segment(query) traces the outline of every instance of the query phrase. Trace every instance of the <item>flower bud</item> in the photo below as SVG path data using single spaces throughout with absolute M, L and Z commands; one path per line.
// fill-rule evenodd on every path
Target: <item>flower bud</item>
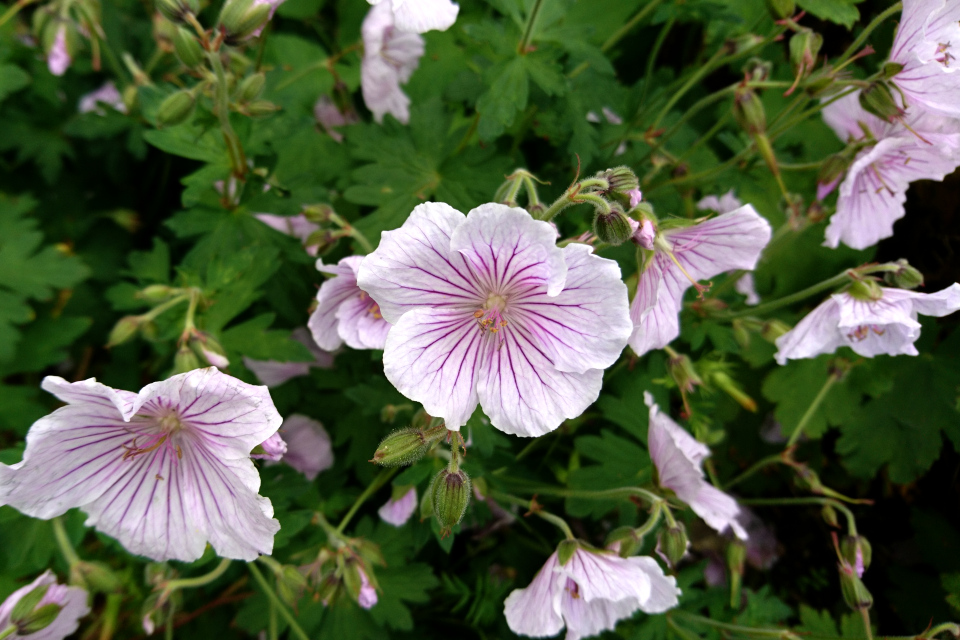
M 859 611 L 872 608 L 873 601 L 872 596 L 856 573 L 853 567 L 845 562 L 841 562 L 838 567 L 840 576 L 841 590 L 844 600 L 851 609 Z
M 431 433 L 422 429 L 404 428 L 392 432 L 381 441 L 371 461 L 382 466 L 395 467 L 410 465 L 421 459 L 439 437 L 434 437 Z
M 795 12 L 795 4 L 794 0 L 766 0 L 766 4 L 767 8 L 774 20 L 780 20 L 792 17 Z
M 869 301 L 876 301 L 882 299 L 883 295 L 882 289 L 878 283 L 871 278 L 866 278 L 861 280 L 857 280 L 852 283 L 847 290 L 850 296 L 858 300 Z
M 153 303 L 157 303 L 164 302 L 179 290 L 167 285 L 156 284 L 150 285 L 139 291 L 135 295 L 136 298 Z
M 756 401 L 751 398 L 725 371 L 718 369 L 711 372 L 709 380 L 710 384 L 722 390 L 745 409 L 755 413 L 757 409 Z
M 723 44 L 728 55 L 736 55 L 748 50 L 752 49 L 763 42 L 764 38 L 758 35 L 749 33 L 733 38 L 729 39 Z
M 735 607 L 739 605 L 741 598 L 741 590 L 742 578 L 744 571 L 744 564 L 746 557 L 746 546 L 739 540 L 735 539 L 728 544 L 726 552 L 726 557 L 728 572 L 730 577 L 731 599 L 731 606 Z
M 230 364 L 221 345 L 214 339 L 207 334 L 200 339 L 191 340 L 190 345 L 200 360 L 218 368 L 223 369 L 227 368 Z
M 244 79 L 240 84 L 237 90 L 237 99 L 241 102 L 250 102 L 259 98 L 264 89 L 265 81 L 265 73 L 259 72 L 251 75 Z
M 200 362 L 196 355 L 187 345 L 179 349 L 175 355 L 174 362 L 173 374 L 185 373 L 200 368 Z
M 199 0 L 156 0 L 156 8 L 169 20 L 176 23 L 181 23 L 185 22 L 185 16 L 189 13 L 195 14 L 199 13 Z
M 631 191 L 639 191 L 639 180 L 633 171 L 628 166 L 620 166 L 597 173 L 597 177 L 607 180 L 609 184 L 609 190 L 629 197 Z
M 683 557 L 686 554 L 689 544 L 688 538 L 683 524 L 678 522 L 671 526 L 666 527 L 662 529 L 658 541 L 658 549 L 667 560 L 671 566 L 675 566 Z
M 109 335 L 106 347 L 109 348 L 125 343 L 136 335 L 142 321 L 139 316 L 125 316 L 116 323 Z
M 763 82 L 769 80 L 773 66 L 772 62 L 756 57 L 750 57 L 742 68 L 742 71 L 745 77 L 752 81 L 759 82 Z
M 918 270 L 910 265 L 905 259 L 899 259 L 894 264 L 898 267 L 896 271 L 889 271 L 884 274 L 884 278 L 887 283 L 893 286 L 903 289 L 914 289 L 924 284 L 924 279 L 922 273 Z
M 70 580 L 71 584 L 79 585 L 91 592 L 97 592 L 108 593 L 117 591 L 121 585 L 121 579 L 104 563 L 92 561 L 80 561 L 72 566 L 70 570 Z
M 760 333 L 763 339 L 771 343 L 775 343 L 777 339 L 791 330 L 792 328 L 781 320 L 773 319 L 763 323 Z
M 654 250 L 654 242 L 656 238 L 656 229 L 653 223 L 649 219 L 645 218 L 640 221 L 638 226 L 631 237 L 632 242 L 645 249 L 650 250 Z
M 283 565 L 276 575 L 278 596 L 290 607 L 294 607 L 307 584 L 306 577 L 301 574 L 296 567 L 289 565 Z
M 593 223 L 594 233 L 600 241 L 614 246 L 622 244 L 632 236 L 633 232 L 630 221 L 619 205 L 612 205 L 609 212 L 597 210 Z
M 870 566 L 872 558 L 872 547 L 867 538 L 861 535 L 855 536 L 845 536 L 840 544 L 841 554 L 850 566 L 851 565 L 855 570 L 859 578 L 863 573 Z
M 278 111 L 282 108 L 281 107 L 267 100 L 254 100 L 246 105 L 245 112 L 249 115 L 255 117 L 269 115 Z
M 613 530 L 607 537 L 604 546 L 609 549 L 615 550 L 622 557 L 627 558 L 638 554 L 641 549 L 643 542 L 643 537 L 638 535 L 635 527 L 624 526 Z
M 836 528 L 840 527 L 837 513 L 833 506 L 827 504 L 821 509 L 821 514 L 825 522 L 830 526 Z
M 56 619 L 63 608 L 60 604 L 51 603 L 42 606 L 34 610 L 21 620 L 10 619 L 17 626 L 17 636 L 27 636 L 43 630 L 50 626 Z
M 226 32 L 228 42 L 236 43 L 252 35 L 259 29 L 264 26 L 270 17 L 271 5 L 267 3 L 258 3 L 253 0 L 227 0 L 222 8 L 219 21 Z
M 565 539 L 558 545 L 557 550 L 558 559 L 562 567 L 572 558 L 574 554 L 579 548 L 579 544 L 577 540 Z
M 734 114 L 741 127 L 748 133 L 752 135 L 765 132 L 766 126 L 765 110 L 760 99 L 752 89 L 748 88 L 739 88 L 736 93 L 734 103 Z
M 461 469 L 454 471 L 443 469 L 435 476 L 430 491 L 433 503 L 434 513 L 444 535 L 449 534 L 450 530 L 462 520 L 469 502 L 471 490 L 470 477 Z
M 188 90 L 181 90 L 172 94 L 163 100 L 160 105 L 157 112 L 157 124 L 161 127 L 178 125 L 189 119 L 193 112 L 195 104 L 195 98 L 192 92 Z
M 809 75 L 816 63 L 816 59 L 823 44 L 823 36 L 810 29 L 802 29 L 792 36 L 789 43 L 790 59 L 796 74 L 801 78 Z
M 896 102 L 895 98 L 888 84 L 882 81 L 873 83 L 861 91 L 859 98 L 860 105 L 868 112 L 886 121 L 892 122 L 901 118 L 905 112 Z
M 703 381 L 697 372 L 690 358 L 685 354 L 679 354 L 675 357 L 671 357 L 668 362 L 668 371 L 680 390 L 688 393 L 694 391 L 695 386 L 703 384 Z
M 199 43 L 193 33 L 189 30 L 179 25 L 174 33 L 173 42 L 174 52 L 183 65 L 189 68 L 194 68 L 199 66 L 204 60 L 204 53 Z

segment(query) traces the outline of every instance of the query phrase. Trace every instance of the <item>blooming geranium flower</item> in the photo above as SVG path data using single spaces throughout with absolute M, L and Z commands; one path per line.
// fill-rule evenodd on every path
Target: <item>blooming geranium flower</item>
M 480 404 L 494 427 L 508 433 L 536 437 L 557 428 L 564 419 L 577 416 L 597 398 L 602 384 L 602 370 L 616 361 L 630 332 L 626 290 L 616 263 L 593 255 L 590 246 L 574 243 L 561 249 L 556 246 L 557 231 L 548 223 L 534 220 L 525 210 L 487 203 L 464 215 L 444 203 L 419 204 L 399 230 L 384 232 L 378 249 L 363 260 L 357 282 L 378 303 L 383 317 L 394 325 L 387 336 L 384 357 L 385 375 L 404 395 L 422 404 L 430 415 L 444 418 L 447 429 L 458 430 Z
M 265 387 L 250 386 L 211 367 L 188 372 L 145 386 L 138 394 L 113 389 L 91 379 L 73 383 L 49 375 L 41 385 L 68 405 L 37 421 L 29 431 L 23 460 L 3 473 L 1 501 L 31 516 L 48 520 L 78 506 L 88 515 L 87 525 L 115 538 L 131 552 L 160 561 L 171 559 L 193 561 L 201 556 L 208 540 L 221 557 L 249 560 L 271 552 L 275 533 L 280 529 L 269 500 L 258 495 L 260 479 L 249 452 L 274 434 L 282 422 Z
M 386 522 L 396 527 L 402 526 L 408 521 L 415 511 L 417 506 L 417 493 L 415 488 L 411 487 L 398 497 L 393 497 L 378 510 L 379 517 Z
M 404 32 L 417 33 L 424 33 L 431 30 L 445 31 L 454 24 L 458 14 L 459 6 L 450 0 L 368 0 L 369 4 L 388 7 L 393 16 L 397 29 Z
M 824 245 L 835 249 L 841 241 L 852 248 L 864 249 L 893 234 L 893 223 L 905 215 L 904 204 L 909 183 L 920 179 L 941 180 L 960 164 L 960 136 L 956 123 L 946 118 L 921 112 L 907 116 L 904 122 L 886 122 L 866 112 L 860 105 L 856 92 L 825 107 L 823 111 L 824 120 L 842 139 L 865 145 L 847 171 L 840 186 L 836 213 L 831 217 Z M 835 182 L 820 186 L 818 197 L 825 196 Z
M 291 332 L 291 338 L 305 345 L 315 358 L 314 362 L 289 362 L 270 360 L 257 360 L 244 356 L 243 361 L 245 366 L 254 373 L 259 381 L 268 387 L 278 386 L 293 378 L 308 375 L 311 368 L 332 369 L 334 358 L 333 354 L 320 348 L 315 342 L 309 330 L 305 327 L 299 327 Z
M 26 638 L 33 640 L 62 640 L 76 631 L 79 625 L 79 619 L 91 612 L 87 603 L 88 595 L 85 589 L 58 584 L 53 572 L 47 570 L 30 584 L 15 591 L 0 605 L 0 636 L 11 639 Z M 32 610 L 14 618 L 14 609 L 21 600 L 38 589 L 45 591 Z M 50 619 L 49 614 L 54 612 L 54 617 Z
M 67 42 L 67 27 L 64 25 L 57 31 L 52 45 L 47 54 L 47 63 L 49 71 L 56 76 L 62 76 L 69 67 L 72 61 Z
M 321 423 L 307 416 L 300 414 L 292 414 L 283 421 L 280 430 L 286 443 L 286 448 L 281 460 L 285 463 L 301 473 L 310 481 L 314 480 L 320 472 L 333 466 L 334 458 L 330 436 L 326 431 Z
M 670 489 L 712 528 L 721 533 L 730 528 L 738 538 L 745 540 L 749 537 L 737 518 L 741 512 L 735 500 L 706 481 L 701 465 L 710 454 L 709 448 L 695 439 L 668 416 L 660 412 L 650 393 L 645 391 L 644 398 L 649 408 L 649 421 L 648 444 L 650 455 L 657 469 L 660 486 Z
M 791 359 L 812 358 L 825 353 L 831 353 L 841 346 L 847 346 L 861 356 L 870 357 L 882 354 L 895 355 L 919 355 L 913 343 L 919 338 L 921 325 L 917 321 L 918 314 L 941 317 L 960 309 L 960 284 L 954 284 L 940 292 L 928 294 L 893 288 L 878 288 L 881 296 L 875 299 L 854 297 L 850 291 L 832 295 L 798 323 L 796 327 L 778 338 L 776 359 L 781 366 Z
M 712 195 L 702 198 L 696 205 L 699 210 L 712 211 L 722 214 L 733 211 L 742 207 L 742 202 L 737 198 L 733 189 L 720 196 Z M 753 273 L 746 273 L 736 280 L 735 290 L 746 297 L 745 303 L 749 306 L 757 306 L 761 300 L 756 290 Z
M 310 317 L 308 326 L 316 343 L 324 350 L 334 351 L 345 343 L 353 349 L 383 349 L 391 326 L 383 317 L 377 303 L 364 291 L 358 287 L 357 278 L 363 256 L 348 256 L 335 265 L 326 265 L 319 259 L 316 264 L 318 270 L 335 275 L 322 284 L 317 294 L 317 307 Z
M 362 23 L 362 37 L 364 45 L 364 54 L 361 65 L 361 86 L 364 102 L 373 114 L 377 122 L 381 122 L 385 114 L 389 113 L 405 125 L 409 120 L 409 109 L 410 99 L 403 92 L 399 85 L 407 82 L 418 65 L 425 50 L 424 39 L 415 33 L 408 33 L 396 28 L 394 15 L 389 4 L 392 0 L 388 0 L 374 6 Z M 408 0 L 412 5 L 414 0 Z
M 308 244 L 308 241 L 313 234 L 320 229 L 319 225 L 311 221 L 303 213 L 293 216 L 282 216 L 264 213 L 259 213 L 254 216 L 268 226 L 282 233 L 299 239 L 308 253 L 315 258 L 319 249 L 319 244 Z
M 623 558 L 612 552 L 578 547 L 564 564 L 556 551 L 552 554 L 527 588 L 514 590 L 505 600 L 504 611 L 510 629 L 516 634 L 533 637 L 546 637 L 556 635 L 566 626 L 566 640 L 576 640 L 613 629 L 620 619 L 631 617 L 638 609 L 651 614 L 663 612 L 677 605 L 680 592 L 673 577 L 666 576 L 654 559 L 643 556 Z
M 957 72 L 960 40 L 960 6 L 957 2 L 942 0 L 904 0 L 901 18 L 890 54 L 890 61 L 902 65 L 902 70 L 896 74 L 893 81 L 904 95 L 908 107 L 916 104 L 923 109 L 954 117 L 960 116 L 960 76 Z
M 127 113 L 128 109 L 124 102 L 121 94 L 112 81 L 108 81 L 98 89 L 82 96 L 78 104 L 78 109 L 79 113 L 85 113 L 94 112 L 99 115 L 106 115 L 102 105 L 106 105 L 121 113 Z
M 659 229 L 654 244 L 653 255 L 645 264 L 630 311 L 634 327 L 629 344 L 639 357 L 652 349 L 663 348 L 679 335 L 679 313 L 685 291 L 691 286 L 703 289 L 697 282 L 734 269 L 753 269 L 771 236 L 771 225 L 748 204 L 735 210 L 691 226 Z

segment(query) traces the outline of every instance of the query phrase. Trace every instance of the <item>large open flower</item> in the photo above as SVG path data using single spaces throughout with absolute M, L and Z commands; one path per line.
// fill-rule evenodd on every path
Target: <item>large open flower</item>
M 901 18 L 890 54 L 890 61 L 902 65 L 903 69 L 894 77 L 894 82 L 905 97 L 908 108 L 916 104 L 923 109 L 955 117 L 960 116 L 960 49 L 960 4 L 953 0 L 904 0 Z
M 602 370 L 616 361 L 631 331 L 626 290 L 616 263 L 593 255 L 591 247 L 573 243 L 562 249 L 556 246 L 557 231 L 549 223 L 533 220 L 525 210 L 486 203 L 465 216 L 444 203 L 419 204 L 399 230 L 384 232 L 378 249 L 363 260 L 357 282 L 379 305 L 383 317 L 394 325 L 388 334 L 384 355 L 385 376 L 406 396 L 423 404 L 428 414 L 444 418 L 448 429 L 460 429 L 479 403 L 497 429 L 518 435 L 538 436 L 557 428 L 564 419 L 578 416 L 597 398 L 602 384 Z
M 73 383 L 52 376 L 45 378 L 41 386 L 68 404 L 34 423 L 29 432 L 23 460 L 3 473 L 2 501 L 33 517 L 49 519 L 78 506 L 88 515 L 88 524 L 115 538 L 130 551 L 160 561 L 171 559 L 190 561 L 200 558 L 208 541 L 220 556 L 248 560 L 272 551 L 274 534 L 280 529 L 269 500 L 259 495 L 260 477 L 250 457 L 251 450 L 276 432 L 282 421 L 265 387 L 250 386 L 211 367 L 178 375 L 146 386 L 138 393 L 112 389 L 91 379 Z

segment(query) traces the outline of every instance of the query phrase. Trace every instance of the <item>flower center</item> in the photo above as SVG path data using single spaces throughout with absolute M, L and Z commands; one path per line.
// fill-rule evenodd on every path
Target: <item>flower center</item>
M 477 310 L 474 314 L 482 331 L 488 330 L 493 333 L 497 332 L 502 328 L 506 327 L 508 323 L 504 317 L 504 313 L 507 305 L 507 301 L 505 297 L 496 293 L 491 293 L 481 309 Z
M 945 43 L 938 43 L 937 54 L 940 57 L 934 58 L 945 67 L 949 67 L 951 61 L 956 58 L 948 51 L 951 47 L 951 42 Z
M 175 451 L 178 460 L 182 458 L 182 451 L 179 445 L 173 443 L 171 437 L 181 431 L 184 427 L 175 411 L 170 411 L 158 419 L 154 416 L 148 419 L 155 423 L 159 428 L 151 433 L 141 433 L 132 428 L 130 430 L 134 437 L 121 445 L 124 450 L 123 460 L 133 459 L 141 455 L 158 450 L 164 446 L 171 452 Z
M 377 319 L 381 319 L 382 317 L 378 303 L 377 303 L 371 299 L 371 305 L 367 308 L 367 312 Z M 366 299 L 370 296 L 365 292 L 361 290 L 361 301 Z
M 577 599 L 580 597 L 578 584 L 569 578 L 567 578 L 565 588 L 570 594 L 571 598 Z
M 848 339 L 853 342 L 860 342 L 866 339 L 869 335 L 871 331 L 877 335 L 882 335 L 886 332 L 884 329 L 875 325 L 861 325 L 846 335 Z

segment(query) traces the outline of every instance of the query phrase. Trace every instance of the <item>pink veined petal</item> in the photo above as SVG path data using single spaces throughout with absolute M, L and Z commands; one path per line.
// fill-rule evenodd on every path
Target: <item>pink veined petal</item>
M 419 35 L 400 31 L 394 28 L 394 14 L 388 3 L 379 3 L 372 8 L 363 22 L 361 31 L 364 44 L 364 55 L 361 65 L 361 87 L 365 102 L 374 115 L 377 122 L 381 122 L 384 115 L 390 113 L 404 124 L 409 120 L 409 99 L 400 88 L 400 84 L 406 82 L 417 67 L 424 52 L 424 41 Z
M 650 580 L 646 571 L 639 566 L 616 554 L 605 551 L 594 552 L 578 548 L 565 565 L 558 566 L 556 571 L 577 583 L 580 598 L 589 603 L 599 600 L 604 600 L 613 602 L 629 599 L 635 600 L 634 611 L 642 603 L 649 599 L 651 592 Z
M 929 316 L 940 317 L 951 314 L 960 309 L 960 284 L 955 283 L 940 291 L 932 294 L 900 290 L 884 289 L 884 298 L 901 296 L 910 298 L 914 312 Z
M 742 202 L 737 198 L 733 189 L 720 196 L 712 195 L 702 198 L 696 205 L 698 210 L 713 211 L 722 214 L 733 211 L 743 206 Z
M 613 630 L 619 620 L 629 618 L 639 609 L 639 604 L 635 599 L 631 598 L 615 601 L 596 599 L 589 602 L 575 593 L 578 585 L 568 578 L 562 592 L 560 608 L 567 628 L 565 640 L 576 640 L 598 635 L 604 631 Z
M 450 0 L 391 0 L 397 29 L 407 32 L 418 33 L 424 33 L 431 30 L 445 31 L 455 23 L 460 6 Z
M 740 512 L 739 506 L 734 498 L 714 486 L 705 480 L 701 480 L 697 491 L 694 495 L 686 496 L 677 494 L 680 499 L 689 504 L 692 510 L 699 516 L 712 528 L 721 533 L 725 532 L 728 528 L 732 530 L 736 536 L 742 540 L 746 540 L 748 535 L 737 519 Z
M 137 399 L 137 394 L 129 391 L 114 389 L 98 382 L 93 377 L 83 381 L 71 383 L 57 376 L 46 376 L 41 384 L 41 388 L 67 404 L 78 404 L 91 403 L 106 407 L 113 406 L 123 418 L 129 418 L 132 414 L 133 407 Z
M 301 473 L 309 480 L 314 480 L 320 472 L 332 467 L 334 462 L 334 456 L 330 437 L 320 422 L 301 414 L 292 414 L 286 418 L 281 426 L 280 431 L 287 444 L 287 449 L 281 461 L 290 466 Z
M 527 588 L 515 589 L 506 599 L 504 605 L 504 613 L 510 629 L 516 634 L 532 637 L 549 637 L 557 634 L 564 628 L 564 622 L 560 612 L 560 600 L 562 596 L 562 584 L 565 580 L 555 572 L 559 562 L 554 551 Z
M 37 608 L 52 604 L 56 604 L 62 607 L 54 620 L 46 627 L 36 632 L 26 635 L 15 633 L 10 637 L 11 639 L 28 637 L 32 640 L 62 640 L 76 631 L 79 626 L 79 619 L 87 615 L 91 610 L 87 604 L 88 595 L 85 589 L 58 584 L 56 576 L 49 570 L 47 570 L 31 583 L 13 592 L 0 606 L 0 630 L 6 629 L 10 624 L 10 617 L 16 604 L 25 596 L 38 587 L 47 586 L 47 592 L 37 605 Z
M 677 606 L 681 591 L 677 586 L 676 578 L 672 576 L 666 576 L 663 570 L 655 560 L 648 556 L 633 556 L 626 560 L 635 565 L 648 576 L 651 586 L 650 598 L 640 603 L 640 609 L 648 614 L 655 614 L 662 613 Z
M 392 498 L 378 510 L 378 514 L 382 520 L 396 527 L 403 526 L 408 521 L 415 511 L 417 507 L 417 495 L 416 488 L 411 487 L 401 498 L 395 500 Z
M 677 258 L 692 277 L 697 280 L 708 279 L 726 271 L 737 269 L 754 270 L 762 251 L 769 241 L 772 233 L 770 224 L 748 204 L 737 209 L 690 227 L 669 231 L 665 234 Z
M 676 304 L 675 295 L 671 295 L 664 281 L 663 262 L 670 259 L 658 253 L 650 262 L 638 280 L 638 288 L 630 307 L 630 312 L 633 328 L 629 341 L 629 345 L 637 356 L 641 356 L 653 349 L 662 348 L 679 335 L 679 309 Z M 676 283 L 673 288 L 680 288 L 680 284 Z
M 831 353 L 844 344 L 844 339 L 838 328 L 840 309 L 835 299 L 828 298 L 801 320 L 792 330 L 777 338 L 776 343 L 778 350 L 775 357 L 779 364 L 784 365 L 789 360 L 812 358 L 825 353 Z
M 415 309 L 403 315 L 388 334 L 383 357 L 385 376 L 403 395 L 422 404 L 429 415 L 443 418 L 448 429 L 457 430 L 469 419 L 478 404 L 477 385 L 477 369 L 485 351 L 489 351 L 491 343 L 477 325 L 476 318 L 468 311 L 437 309 Z
M 361 290 L 359 295 L 349 298 L 340 305 L 336 313 L 339 337 L 352 349 L 383 349 L 386 341 L 387 334 L 391 326 L 380 314 L 379 310 L 372 298 Z
M 311 367 L 310 363 L 304 362 L 285 362 L 269 360 L 261 361 L 244 356 L 243 360 L 244 364 L 257 378 L 260 382 L 269 388 L 278 386 L 294 378 L 308 375 Z
M 494 427 L 506 433 L 527 437 L 539 436 L 554 430 L 566 419 L 577 417 L 597 399 L 602 385 L 603 370 L 591 369 L 583 373 L 559 372 L 525 327 L 516 322 L 497 334 L 485 334 L 486 347 L 482 353 L 478 386 L 479 402 Z
M 478 278 L 463 255 L 451 249 L 451 237 L 455 229 L 465 221 L 465 216 L 448 205 L 432 202 L 418 205 L 399 229 L 383 232 L 379 247 L 364 259 L 359 271 L 358 284 L 379 304 L 382 316 L 392 324 L 396 324 L 404 313 L 412 309 L 449 307 L 469 309 L 471 313 L 482 306 L 487 296 L 481 293 Z
M 833 129 L 839 139 L 846 142 L 852 138 L 858 140 L 865 136 L 863 125 L 876 137 L 885 137 L 892 129 L 891 124 L 864 110 L 860 104 L 859 99 L 860 92 L 856 91 L 832 102 L 823 108 L 822 115 L 824 122 Z
M 626 288 L 621 279 L 619 266 L 615 262 L 595 256 L 588 245 L 573 243 L 562 249 L 568 270 L 564 290 L 555 296 L 546 295 L 542 290 L 524 296 L 516 303 L 511 303 L 510 314 L 514 324 L 522 323 L 558 371 L 583 373 L 591 369 L 603 369 L 615 363 L 633 330 Z
M 337 275 L 322 283 L 316 297 L 317 305 L 308 322 L 308 327 L 317 345 L 327 351 L 334 351 L 344 343 L 340 333 L 337 314 L 340 306 L 352 298 L 359 298 L 362 292 L 358 286 L 355 271 L 346 257 L 336 266 L 324 265 L 321 260 L 316 261 L 318 270 Z M 359 258 L 357 255 L 350 258 Z
M 545 288 L 548 296 L 556 296 L 563 289 L 567 274 L 567 267 L 562 250 L 556 246 L 557 230 L 547 222 L 534 220 L 525 210 L 489 202 L 471 210 L 465 221 L 454 229 L 450 239 L 450 249 L 463 255 L 484 292 L 495 292 L 503 296 L 523 298 L 529 290 Z
M 644 392 L 644 400 L 649 408 L 649 418 L 652 432 L 650 436 L 656 440 L 655 445 L 648 442 L 652 459 L 662 474 L 664 470 L 658 460 L 665 449 L 670 448 L 676 449 L 683 457 L 698 467 L 711 453 L 709 448 L 704 444 L 696 440 L 693 436 L 660 410 L 649 392 Z M 666 462 L 666 458 L 663 458 L 662 462 Z M 697 474 L 702 478 L 702 473 Z
M 373 114 L 376 122 L 381 123 L 386 113 L 393 116 L 401 123 L 406 125 L 409 121 L 409 111 L 410 99 L 401 88 L 398 72 L 379 55 L 366 57 L 361 62 L 361 88 L 364 102 Z

